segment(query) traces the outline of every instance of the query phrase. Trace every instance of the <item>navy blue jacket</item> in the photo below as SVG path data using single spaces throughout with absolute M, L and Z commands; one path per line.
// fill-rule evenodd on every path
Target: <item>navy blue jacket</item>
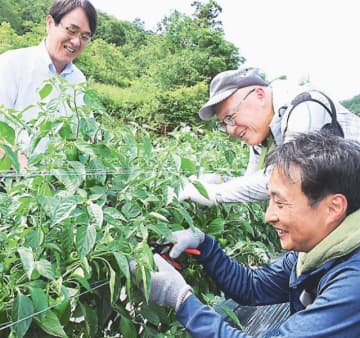
M 249 268 L 232 261 L 223 251 L 212 237 L 206 236 L 204 241 L 199 248 L 202 252 L 198 260 L 224 293 L 242 305 L 260 305 L 290 302 L 292 314 L 280 327 L 280 331 L 274 337 L 308 338 L 353 337 L 360 337 L 360 250 L 356 250 L 346 257 L 331 260 L 314 270 L 297 277 L 295 271 L 298 254 L 292 251 L 287 253 L 273 263 L 257 268 Z M 204 338 L 209 337 L 249 337 L 248 335 L 233 327 L 222 319 L 220 315 L 211 308 L 202 303 L 192 294 L 180 307 L 177 313 L 177 318 L 190 333 L 194 337 Z M 315 300 L 305 308 L 298 298 L 305 288 L 311 292 L 315 285 Z

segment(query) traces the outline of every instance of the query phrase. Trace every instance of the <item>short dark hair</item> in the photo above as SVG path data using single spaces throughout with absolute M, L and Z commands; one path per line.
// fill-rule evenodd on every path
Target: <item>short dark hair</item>
M 343 194 L 347 199 L 348 204 L 347 215 L 360 208 L 360 143 L 356 141 L 342 138 L 325 132 L 317 131 L 298 134 L 293 140 L 278 146 L 268 155 L 266 162 L 266 166 L 273 166 L 285 173 L 291 179 L 290 170 L 293 165 L 297 166 L 302 170 L 301 179 L 301 188 L 303 192 L 308 198 L 311 206 L 315 205 L 328 195 L 338 193 Z
M 66 14 L 79 7 L 83 9 L 87 17 L 89 24 L 92 37 L 95 33 L 97 24 L 97 15 L 96 10 L 92 4 L 87 0 L 55 0 L 49 10 L 49 13 L 53 18 L 56 25 L 59 24 L 61 20 Z

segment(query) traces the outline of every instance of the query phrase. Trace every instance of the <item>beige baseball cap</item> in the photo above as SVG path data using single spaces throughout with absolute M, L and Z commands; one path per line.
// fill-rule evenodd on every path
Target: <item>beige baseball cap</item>
M 230 70 L 222 72 L 216 75 L 212 80 L 210 84 L 210 92 L 209 99 L 198 112 L 199 116 L 202 120 L 210 120 L 215 114 L 215 107 L 216 105 L 229 97 L 239 89 L 242 88 L 255 85 L 264 86 L 268 86 L 268 83 L 260 76 L 259 69 L 251 67 L 234 70 Z

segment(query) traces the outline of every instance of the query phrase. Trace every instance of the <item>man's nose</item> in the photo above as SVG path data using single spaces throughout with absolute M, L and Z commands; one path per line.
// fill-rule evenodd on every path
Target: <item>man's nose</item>
M 75 46 L 80 46 L 82 42 L 82 41 L 79 34 L 74 36 L 71 39 L 71 43 Z
M 274 210 L 274 208 L 272 206 L 272 202 L 270 201 L 268 205 L 268 207 L 265 213 L 265 220 L 267 223 L 271 223 L 271 224 L 276 222 L 277 220 L 278 222 L 278 217 Z

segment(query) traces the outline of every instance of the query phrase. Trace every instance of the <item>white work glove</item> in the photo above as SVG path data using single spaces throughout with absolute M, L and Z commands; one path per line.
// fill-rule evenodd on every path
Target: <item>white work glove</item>
M 181 254 L 183 252 L 187 249 L 191 248 L 196 249 L 203 242 L 205 238 L 205 234 L 197 228 L 189 228 L 189 229 L 177 231 L 173 232 L 170 240 L 174 243 L 173 247 L 169 253 L 169 256 L 174 259 L 178 258 Z
M 210 207 L 217 204 L 216 195 L 221 187 L 219 185 L 221 176 L 216 174 L 205 174 L 198 179 L 193 176 L 189 178 L 190 182 L 186 184 L 184 188 L 179 191 L 178 200 L 181 201 L 189 199 L 199 204 Z M 195 186 L 199 182 L 206 191 L 208 198 L 202 195 L 199 191 Z M 208 183 L 208 181 L 213 182 L 218 182 L 216 183 Z
M 224 177 L 218 174 L 214 173 L 201 174 L 198 180 L 203 183 L 215 184 L 219 184 L 224 183 Z M 192 175 L 191 179 L 193 177 Z M 196 177 L 195 178 L 196 180 Z
M 186 282 L 181 274 L 177 270 L 158 254 L 154 254 L 154 261 L 157 267 L 158 271 L 151 272 L 151 286 L 149 298 L 149 302 L 164 306 L 174 307 L 176 312 L 183 301 L 185 297 L 192 289 Z M 130 265 L 130 269 L 133 274 L 135 271 L 136 263 L 134 260 Z

